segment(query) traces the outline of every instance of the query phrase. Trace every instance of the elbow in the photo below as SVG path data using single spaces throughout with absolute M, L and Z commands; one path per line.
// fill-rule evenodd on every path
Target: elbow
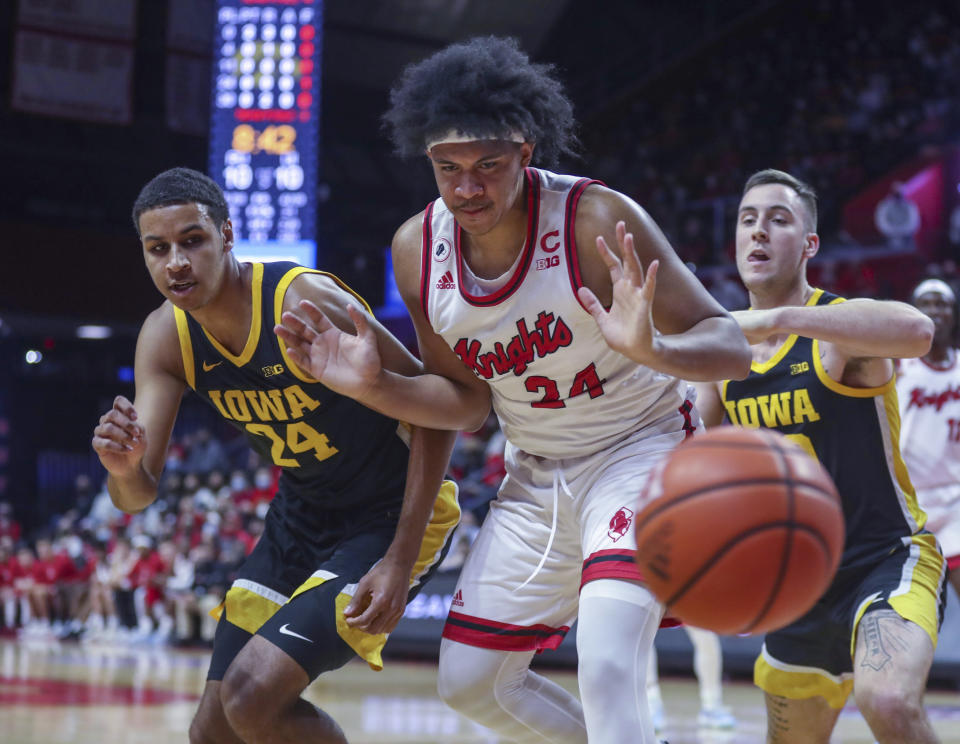
M 724 347 L 728 360 L 728 368 L 721 379 L 743 380 L 750 374 L 753 357 L 751 347 L 739 325 L 731 317 L 732 330 Z
M 747 378 L 750 374 L 752 362 L 752 352 L 744 337 L 742 350 L 738 348 L 732 365 L 732 370 L 730 374 L 723 379 L 742 380 Z
M 922 315 L 916 319 L 910 331 L 910 338 L 915 340 L 915 344 L 914 353 L 911 355 L 917 357 L 926 355 L 929 351 L 933 341 L 935 329 L 933 321 L 927 315 Z
M 487 421 L 491 408 L 490 400 L 488 399 L 479 405 L 472 407 L 468 421 L 460 430 L 474 432 L 479 430 Z

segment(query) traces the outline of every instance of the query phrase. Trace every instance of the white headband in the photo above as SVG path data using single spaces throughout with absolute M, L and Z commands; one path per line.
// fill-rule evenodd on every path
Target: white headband
M 931 278 L 920 283 L 913 292 L 912 296 L 914 300 L 927 293 L 937 293 L 945 296 L 952 302 L 956 302 L 956 297 L 954 292 L 947 283 L 939 279 Z
M 526 137 L 520 132 L 515 130 L 504 135 L 483 135 L 469 134 L 457 129 L 451 129 L 444 134 L 436 136 L 428 140 L 425 147 L 428 151 L 437 145 L 446 144 L 456 144 L 467 143 L 486 140 L 504 140 L 517 143 L 522 143 L 526 142 Z

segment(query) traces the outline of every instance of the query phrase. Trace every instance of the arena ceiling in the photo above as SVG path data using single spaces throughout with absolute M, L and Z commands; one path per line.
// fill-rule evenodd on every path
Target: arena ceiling
M 451 42 L 479 35 L 510 35 L 518 38 L 523 48 L 532 54 L 536 53 L 569 0 L 391 0 L 334 0 L 324 3 L 324 26 L 328 81 L 367 88 L 387 90 L 403 67 L 430 54 Z M 337 64 L 337 60 L 350 61 L 344 64 Z

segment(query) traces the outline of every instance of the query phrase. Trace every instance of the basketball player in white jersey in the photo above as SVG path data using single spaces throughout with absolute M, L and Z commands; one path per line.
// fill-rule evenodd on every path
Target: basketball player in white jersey
M 960 365 L 955 334 L 957 322 L 955 293 L 947 283 L 938 279 L 927 279 L 919 284 L 912 293 L 913 304 L 934 322 L 934 334 L 930 351 L 922 357 L 901 360 L 896 378 L 901 420 L 901 449 L 921 506 L 927 515 L 926 527 L 937 536 L 948 563 L 949 581 L 960 595 L 960 525 Z
M 298 362 L 327 385 L 376 409 L 417 424 L 462 429 L 479 428 L 492 404 L 507 439 L 505 479 L 465 563 L 443 634 L 439 674 L 440 697 L 460 712 L 516 743 L 620 744 L 655 741 L 646 698 L 647 657 L 663 612 L 635 568 L 632 522 L 642 481 L 653 464 L 700 425 L 691 390 L 682 380 L 712 380 L 748 374 L 750 350 L 737 325 L 685 267 L 651 218 L 629 198 L 596 182 L 529 167 L 535 156 L 548 163 L 574 146 L 572 109 L 549 66 L 532 64 L 512 41 L 489 37 L 454 45 L 407 69 L 391 94 L 392 109 L 385 116 L 400 154 L 428 156 L 441 196 L 398 229 L 392 246 L 396 279 L 416 328 L 426 374 L 407 378 L 382 370 L 375 342 L 362 313 L 352 312 L 358 335 L 340 334 L 308 303 L 296 315 L 287 313 L 277 330 Z M 558 646 L 573 621 L 577 620 L 580 700 L 528 668 L 535 653 Z

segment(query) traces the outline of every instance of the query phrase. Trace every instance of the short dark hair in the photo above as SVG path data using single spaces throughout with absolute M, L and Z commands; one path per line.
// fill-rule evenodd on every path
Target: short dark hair
M 218 228 L 229 218 L 229 210 L 222 189 L 213 179 L 201 172 L 186 167 L 175 167 L 159 174 L 149 181 L 141 190 L 133 205 L 132 216 L 135 228 L 140 234 L 139 219 L 142 213 L 156 208 L 178 204 L 200 203 L 209 208 L 210 217 Z
M 792 189 L 797 193 L 808 212 L 810 220 L 810 232 L 816 232 L 818 218 L 817 195 L 813 187 L 788 173 L 774 169 L 765 169 L 754 173 L 749 177 L 744 187 L 741 197 L 754 187 L 769 184 L 779 184 L 784 185 Z
M 498 139 L 515 132 L 521 132 L 527 141 L 536 143 L 537 159 L 552 168 L 562 154 L 575 155 L 578 144 L 572 106 L 555 74 L 554 65 L 532 63 L 515 39 L 490 36 L 476 38 L 448 46 L 424 60 L 407 66 L 390 92 L 391 106 L 382 119 L 399 155 L 409 157 L 423 153 L 428 138 L 442 135 L 451 130 Z

